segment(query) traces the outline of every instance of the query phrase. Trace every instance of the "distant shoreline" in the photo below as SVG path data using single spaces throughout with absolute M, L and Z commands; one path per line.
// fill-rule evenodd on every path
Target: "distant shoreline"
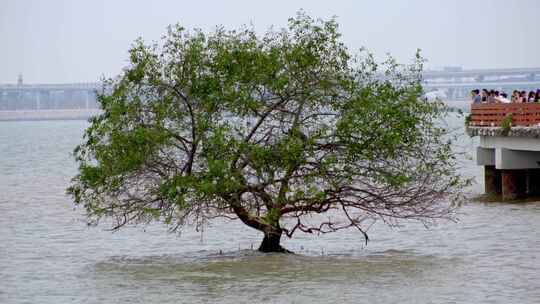
M 95 116 L 101 113 L 101 110 L 97 109 L 67 109 L 65 110 L 26 110 L 4 111 L 0 111 L 0 121 L 36 121 L 59 120 L 88 120 L 90 117 Z

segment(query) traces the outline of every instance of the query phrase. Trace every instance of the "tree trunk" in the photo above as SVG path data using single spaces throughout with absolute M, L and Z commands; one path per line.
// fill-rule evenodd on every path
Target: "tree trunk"
M 280 245 L 280 241 L 282 233 L 282 229 L 271 229 L 273 230 L 268 229 L 267 231 L 264 231 L 265 236 L 258 250 L 262 252 L 271 252 L 290 253 L 294 253 L 284 248 Z
M 283 230 L 279 226 L 279 219 L 275 221 L 272 225 L 266 222 L 261 221 L 260 218 L 255 217 L 250 215 L 248 211 L 240 205 L 238 198 L 231 202 L 231 206 L 233 210 L 241 221 L 248 226 L 260 231 L 264 233 L 264 238 L 258 250 L 262 252 L 271 252 L 294 253 L 280 246 L 280 241 Z

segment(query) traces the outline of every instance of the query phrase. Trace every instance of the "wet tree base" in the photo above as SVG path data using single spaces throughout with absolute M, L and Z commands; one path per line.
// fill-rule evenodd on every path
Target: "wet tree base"
M 259 247 L 258 251 L 266 253 L 281 253 L 294 254 L 294 252 L 287 249 L 281 246 L 280 246 L 277 248 L 272 248 L 262 247 L 263 246 Z
M 278 236 L 265 236 L 258 250 L 258 251 L 268 253 L 284 253 L 293 254 L 295 253 L 285 248 L 280 245 L 280 237 L 281 235 Z

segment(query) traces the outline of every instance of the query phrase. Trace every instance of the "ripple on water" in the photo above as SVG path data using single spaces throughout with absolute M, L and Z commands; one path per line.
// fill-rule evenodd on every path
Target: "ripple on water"
M 124 281 L 135 281 L 153 279 L 160 279 L 174 280 L 180 286 L 182 282 L 191 283 L 198 283 L 202 281 L 226 284 L 233 278 L 235 282 L 250 283 L 264 281 L 268 284 L 293 284 L 299 288 L 305 284 L 323 284 L 328 282 L 354 284 L 367 283 L 376 281 L 380 284 L 391 284 L 400 280 L 426 276 L 444 269 L 451 269 L 462 260 L 455 258 L 441 258 L 431 255 L 421 255 L 412 250 L 390 250 L 354 256 L 334 254 L 329 256 L 318 256 L 299 254 L 268 254 L 250 250 L 227 252 L 220 254 L 213 252 L 195 252 L 191 254 L 175 255 L 163 255 L 134 258 L 129 256 L 115 256 L 95 264 L 92 271 L 98 276 L 122 276 Z
M 203 303 L 445 303 L 540 303 L 540 203 L 530 202 L 519 204 L 469 202 L 462 208 L 459 223 L 443 222 L 428 229 L 416 224 L 407 224 L 393 229 L 377 224 L 370 229 L 371 241 L 366 246 L 362 237 L 353 231 L 321 236 L 299 235 L 291 240 L 285 239 L 285 245 L 298 255 L 266 254 L 251 250 L 241 250 L 258 244 L 262 236 L 238 223 L 217 222 L 206 230 L 204 235 L 188 230 L 180 236 L 168 234 L 160 225 L 149 225 L 147 229 L 129 228 L 114 234 L 99 228 L 88 229 L 82 220 L 80 209 L 74 210 L 64 191 L 76 168 L 69 154 L 79 141 L 86 122 L 20 122 L 0 123 L 0 294 L 0 303 Z M 482 172 L 469 160 L 463 160 L 465 168 L 480 178 Z M 475 144 L 466 145 L 473 151 Z

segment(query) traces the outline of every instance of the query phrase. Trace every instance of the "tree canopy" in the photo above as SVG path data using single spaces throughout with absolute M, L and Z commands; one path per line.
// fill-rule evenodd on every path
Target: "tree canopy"
M 288 27 L 259 35 L 249 26 L 229 31 L 221 27 L 210 33 L 171 25 L 162 42 L 148 45 L 138 39 L 129 51 L 129 65 L 115 78 L 107 80 L 98 97 L 103 113 L 91 119 L 83 141 L 74 151 L 80 169 L 68 190 L 76 204 L 84 205 L 91 223 L 103 217 L 113 217 L 116 229 L 129 224 L 159 221 L 176 230 L 187 224 L 196 225 L 217 217 L 239 219 L 248 226 L 264 233 L 260 251 L 287 251 L 279 244 L 282 234 L 292 237 L 296 233 L 326 233 L 354 227 L 368 240 L 363 221 L 367 219 L 382 220 L 392 225 L 401 219 L 416 220 L 426 223 L 438 218 L 449 218 L 465 182 L 456 171 L 455 162 L 447 132 L 439 123 L 444 110 L 443 105 L 423 100 L 421 81 L 423 60 L 418 53 L 412 63 L 403 66 L 391 58 L 379 64 L 367 51 L 352 52 L 342 43 L 336 20 L 315 20 L 301 12 L 288 22 Z M 333 217 L 310 217 L 325 213 Z

